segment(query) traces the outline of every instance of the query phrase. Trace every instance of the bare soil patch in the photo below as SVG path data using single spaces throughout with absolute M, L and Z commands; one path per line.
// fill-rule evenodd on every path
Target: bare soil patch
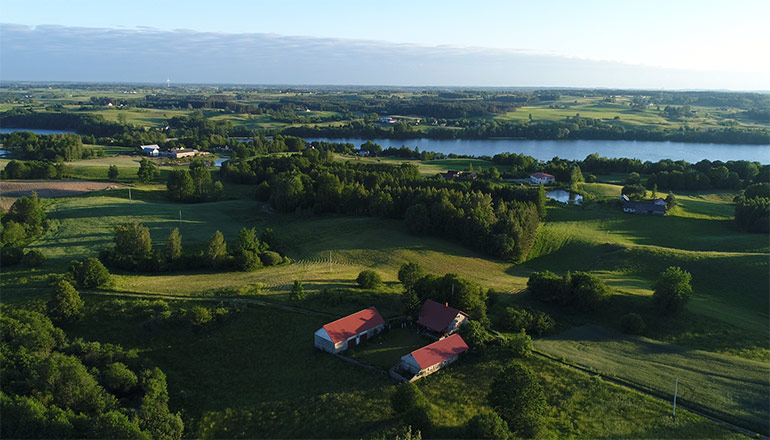
M 33 191 L 37 193 L 38 197 L 43 198 L 70 197 L 93 191 L 122 188 L 124 186 L 110 182 L 86 181 L 66 180 L 68 181 L 54 180 L 2 180 L 0 183 L 0 206 L 7 210 L 13 203 L 18 198 L 31 195 Z

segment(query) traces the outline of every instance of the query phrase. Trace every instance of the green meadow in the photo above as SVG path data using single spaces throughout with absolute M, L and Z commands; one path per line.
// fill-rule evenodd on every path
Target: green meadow
M 65 272 L 71 259 L 95 256 L 112 241 L 114 226 L 134 220 L 149 226 L 154 245 L 161 248 L 170 229 L 180 227 L 184 248 L 200 251 L 216 229 L 232 242 L 242 227 L 273 228 L 283 251 L 293 262 L 252 272 L 177 269 L 159 275 L 114 271 L 114 289 L 99 296 L 83 293 L 88 309 L 85 319 L 64 329 L 71 335 L 135 348 L 168 373 L 172 407 L 184 412 L 188 436 L 206 438 L 237 437 L 361 437 L 388 429 L 398 423 L 387 402 L 394 384 L 384 376 L 354 366 L 312 349 L 312 332 L 330 319 L 235 302 L 241 310 L 220 324 L 198 329 L 186 325 L 152 326 L 145 316 L 121 312 L 106 295 L 136 293 L 176 296 L 189 301 L 170 302 L 175 311 L 211 297 L 248 297 L 286 305 L 293 280 L 302 280 L 309 297 L 303 307 L 340 316 L 375 303 L 387 318 L 400 315 L 398 269 L 404 261 L 416 262 L 433 274 L 455 273 L 501 293 L 489 313 L 496 324 L 504 306 L 516 305 L 546 310 L 557 322 L 558 333 L 534 341 L 538 351 L 662 393 L 670 393 L 673 378 L 679 378 L 682 401 L 701 405 L 735 423 L 765 433 L 770 355 L 768 340 L 768 237 L 736 231 L 731 224 L 733 191 L 678 193 L 679 206 L 665 217 L 624 215 L 615 202 L 622 186 L 611 183 L 582 184 L 588 202 L 582 206 L 548 205 L 547 219 L 526 262 L 517 265 L 493 259 L 445 239 L 409 235 L 402 221 L 359 217 L 282 215 L 251 199 L 251 187 L 227 184 L 225 192 L 234 198 L 213 203 L 181 204 L 165 201 L 161 184 L 135 186 L 129 201 L 127 188 L 43 201 L 51 226 L 30 248 L 40 250 L 48 259 L 40 268 L 4 267 L 1 283 L 3 303 L 40 308 L 48 295 L 47 274 Z M 546 426 L 553 437 L 733 438 L 737 434 L 683 410 L 672 420 L 669 405 L 539 358 L 522 359 L 537 371 L 550 403 Z M 463 424 L 485 408 L 484 396 L 496 372 L 511 360 L 500 354 L 474 355 L 419 383 L 436 412 L 436 437 L 459 436 Z M 582 316 L 537 303 L 525 291 L 530 272 L 543 270 L 558 272 L 589 270 L 603 278 L 616 292 L 604 310 Z M 659 273 L 670 265 L 680 266 L 693 274 L 694 295 L 687 312 L 675 321 L 659 316 L 651 305 L 652 286 Z M 420 345 L 422 339 L 399 328 L 353 351 L 354 358 L 384 369 Z M 105 171 L 114 162 L 121 171 L 137 169 L 136 158 L 121 156 L 74 162 L 73 169 Z M 631 310 L 643 316 L 649 328 L 641 338 L 619 334 L 620 317 Z M 386 285 L 378 291 L 357 290 L 354 279 L 364 268 L 378 272 Z M 420 164 L 422 170 L 467 168 L 467 159 Z M 309 419 L 330 421 L 321 429 L 301 422 Z M 328 291 L 339 291 L 342 299 L 327 300 Z M 474 169 L 488 164 L 473 161 Z M 124 300 L 129 306 L 142 300 Z

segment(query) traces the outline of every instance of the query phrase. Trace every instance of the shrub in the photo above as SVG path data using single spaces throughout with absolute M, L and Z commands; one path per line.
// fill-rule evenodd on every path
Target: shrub
M 28 267 L 37 267 L 41 265 L 45 262 L 46 258 L 40 251 L 36 250 L 31 250 L 26 253 L 21 261 Z
M 135 373 L 134 373 L 124 364 L 119 362 L 115 362 L 107 365 L 103 372 L 103 377 L 105 385 L 113 392 L 126 393 L 130 391 L 137 385 L 138 379 Z
M 622 317 L 620 322 L 622 328 L 624 332 L 631 334 L 642 334 L 646 328 L 646 325 L 643 319 L 639 314 L 633 313 L 628 313 Z
M 463 339 L 468 344 L 470 348 L 475 348 L 482 349 L 491 338 L 490 335 L 480 322 L 474 320 L 470 320 L 460 327 L 459 333 Z
M 534 437 L 542 420 L 542 414 L 547 413 L 547 404 L 542 387 L 534 373 L 522 365 L 513 364 L 498 375 L 492 383 L 487 399 L 490 405 L 501 418 L 507 422 L 509 427 L 516 436 L 528 438 Z
M 56 283 L 53 290 L 51 298 L 47 304 L 47 310 L 49 315 L 53 320 L 62 321 L 70 321 L 80 318 L 83 314 L 82 309 L 84 304 L 77 291 L 69 282 L 62 280 Z
M 391 405 L 394 411 L 399 414 L 404 413 L 415 407 L 424 407 L 428 405 L 428 402 L 424 395 L 415 383 L 402 383 L 396 387 L 395 391 L 391 397 Z
M 361 288 L 370 289 L 376 288 L 382 285 L 381 277 L 377 273 L 372 270 L 365 270 L 360 272 L 357 278 L 357 283 Z
M 206 308 L 197 305 L 192 307 L 189 311 L 190 322 L 196 327 L 200 327 L 208 323 L 212 320 L 212 315 L 210 311 Z
M 83 261 L 73 260 L 70 264 L 69 270 L 70 274 L 80 287 L 100 289 L 109 287 L 111 284 L 111 275 L 105 266 L 96 258 L 89 258 Z
M 524 357 L 530 354 L 533 346 L 531 337 L 522 329 L 518 334 L 515 334 L 503 340 L 503 347 L 509 350 L 515 357 Z
M 279 253 L 271 251 L 265 251 L 259 255 L 263 265 L 266 266 L 272 266 L 280 264 L 283 262 L 283 258 Z
M 302 282 L 298 280 L 294 280 L 293 286 L 290 295 L 290 300 L 296 301 L 300 301 L 306 299 L 306 294 L 303 287 Z
M 488 412 L 477 415 L 469 421 L 465 428 L 466 432 L 466 438 L 475 439 L 506 440 L 512 437 L 507 423 L 497 414 L 493 412 Z

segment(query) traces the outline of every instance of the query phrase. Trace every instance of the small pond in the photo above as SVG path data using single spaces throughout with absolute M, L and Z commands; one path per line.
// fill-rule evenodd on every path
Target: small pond
M 561 203 L 580 205 L 583 199 L 583 196 L 579 194 L 559 189 L 546 192 L 546 197 Z
M 221 167 L 224 162 L 229 160 L 229 158 L 219 158 L 215 160 L 214 165 L 217 167 Z

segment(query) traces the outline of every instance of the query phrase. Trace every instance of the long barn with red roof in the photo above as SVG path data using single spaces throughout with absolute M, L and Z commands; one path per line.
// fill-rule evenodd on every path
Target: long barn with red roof
M 412 352 L 406 355 L 401 358 L 401 366 L 416 376 L 426 376 L 457 360 L 460 354 L 468 350 L 468 346 L 459 334 L 455 334 L 435 342 Z
M 327 324 L 315 332 L 314 337 L 314 345 L 318 348 L 333 353 L 338 353 L 352 347 L 364 342 L 373 335 L 382 331 L 384 327 L 385 321 L 375 307 L 370 307 Z

